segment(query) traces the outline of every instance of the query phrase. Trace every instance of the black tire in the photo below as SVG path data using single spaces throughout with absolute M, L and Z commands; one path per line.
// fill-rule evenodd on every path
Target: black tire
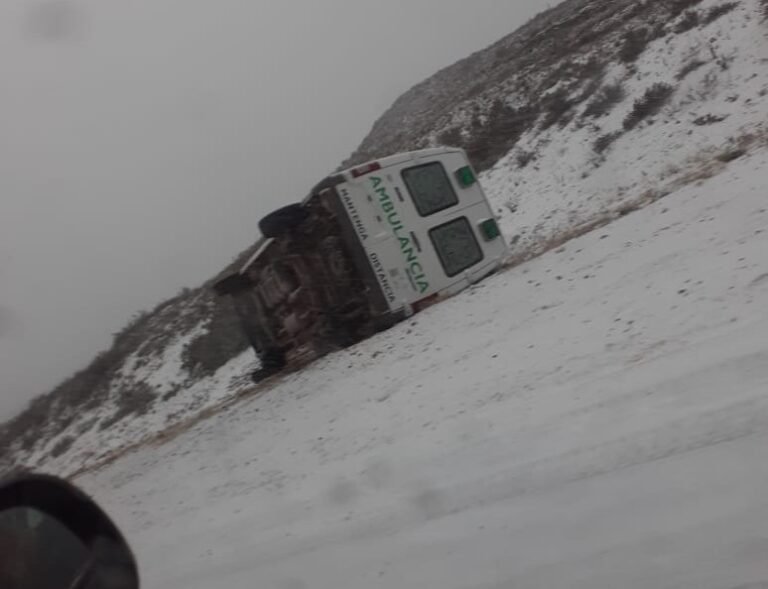
M 270 349 L 258 354 L 262 366 L 251 374 L 252 380 L 257 383 L 281 371 L 286 366 L 286 359 L 284 354 L 280 350 L 274 349 Z
M 278 371 L 286 365 L 286 361 L 285 354 L 278 349 L 269 349 L 259 355 L 262 367 L 267 370 Z
M 266 238 L 275 238 L 283 236 L 292 232 L 303 222 L 308 218 L 308 211 L 301 204 L 295 203 L 276 210 L 262 218 L 259 224 L 260 231 Z

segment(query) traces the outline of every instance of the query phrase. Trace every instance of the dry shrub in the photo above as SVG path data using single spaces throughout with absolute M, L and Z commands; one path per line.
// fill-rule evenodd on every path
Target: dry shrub
M 701 16 L 698 10 L 690 9 L 684 12 L 680 20 L 674 25 L 673 30 L 676 34 L 681 34 L 698 27 L 701 22 Z
M 713 69 L 707 73 L 698 84 L 698 85 L 690 89 L 686 94 L 684 101 L 687 104 L 706 101 L 716 95 L 719 87 L 719 78 L 717 70 Z
M 99 425 L 99 430 L 102 431 L 109 429 L 125 417 L 127 416 L 127 413 L 122 412 L 118 411 L 118 412 L 100 422 Z
M 596 153 L 601 154 L 608 150 L 611 145 L 623 134 L 622 131 L 614 131 L 614 132 L 605 134 L 598 137 L 595 141 L 593 145 L 593 149 Z
M 73 444 L 75 440 L 72 436 L 68 436 L 58 441 L 49 453 L 52 458 L 58 458 L 70 449 Z
M 77 430 L 77 434 L 81 435 L 87 432 L 93 428 L 99 419 L 94 417 L 87 420 L 78 425 Z
M 588 104 L 582 116 L 595 118 L 605 116 L 613 107 L 624 99 L 626 94 L 624 89 L 620 82 L 615 82 L 602 87 L 595 96 Z
M 619 52 L 619 59 L 625 63 L 631 63 L 636 61 L 645 50 L 651 39 L 651 34 L 647 28 L 640 28 L 636 29 L 630 29 L 625 32 L 623 38 L 622 45 Z
M 137 382 L 131 388 L 123 390 L 117 400 L 119 411 L 126 415 L 134 414 L 139 415 L 143 415 L 147 413 L 156 398 L 156 395 L 151 387 L 147 384 L 143 382 Z
M 703 24 L 708 25 L 721 17 L 737 8 L 739 6 L 739 2 L 735 1 L 727 2 L 711 7 L 706 13 L 703 19 Z
M 523 169 L 529 165 L 529 164 L 537 159 L 537 154 L 534 152 L 523 150 L 521 150 L 516 153 L 515 158 L 519 168 Z
M 675 18 L 681 14 L 685 11 L 701 3 L 702 0 L 673 0 L 669 2 L 669 12 L 671 17 Z
M 26 452 L 31 451 L 40 439 L 43 432 L 52 420 L 52 398 L 50 394 L 33 399 L 24 411 L 3 426 L 1 446 L 10 447 L 17 446 Z
M 470 132 L 470 136 L 463 145 L 476 168 L 481 171 L 491 168 L 500 158 L 509 153 L 525 132 L 533 128 L 539 116 L 538 107 L 531 105 L 518 108 L 509 107 L 503 100 L 497 100 L 492 105 L 484 123 L 477 119 Z
M 132 387 L 121 390 L 117 400 L 117 410 L 112 416 L 102 421 L 99 425 L 100 430 L 108 429 L 129 415 L 143 415 L 147 413 L 156 399 L 157 396 L 149 385 L 143 382 L 135 382 Z
M 679 82 L 688 76 L 688 75 L 707 64 L 707 61 L 696 58 L 689 61 L 681 67 L 680 71 L 676 74 L 676 78 Z
M 626 117 L 623 124 L 625 130 L 628 131 L 635 128 L 642 121 L 659 112 L 664 105 L 669 101 L 674 92 L 674 87 L 668 84 L 662 83 L 657 83 L 646 90 L 643 96 L 635 101 L 632 111 Z
M 748 152 L 742 148 L 732 148 L 723 152 L 716 157 L 717 160 L 723 163 L 728 163 L 744 156 Z
M 4 426 L 0 428 L 0 459 L 7 459 L 9 460 L 13 453 L 14 447 L 19 440 L 9 434 L 7 427 Z
M 705 126 L 718 123 L 723 121 L 728 117 L 725 115 L 715 115 L 710 113 L 706 115 L 700 116 L 693 120 L 693 124 L 699 126 Z
M 541 130 L 547 130 L 559 122 L 563 127 L 570 121 L 571 117 L 567 116 L 572 110 L 575 105 L 575 101 L 572 101 L 569 97 L 569 90 L 562 88 L 543 99 L 541 104 L 541 108 L 544 114 L 541 124 Z
M 452 127 L 445 130 L 437 136 L 437 143 L 444 146 L 453 147 L 461 146 L 464 141 L 460 127 Z
M 593 98 L 600 89 L 603 82 L 603 76 L 601 75 L 593 77 L 585 82 L 579 92 L 574 95 L 573 102 L 574 106 L 582 103 L 591 98 Z

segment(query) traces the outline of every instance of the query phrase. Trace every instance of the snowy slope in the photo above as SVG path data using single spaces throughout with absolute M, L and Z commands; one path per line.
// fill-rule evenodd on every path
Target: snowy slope
M 728 165 L 723 174 L 682 189 L 640 211 L 485 282 L 475 288 L 349 350 L 329 356 L 258 396 L 241 401 L 164 444 L 144 448 L 77 480 L 112 512 L 136 549 L 148 589 L 273 587 L 283 589 L 362 587 L 500 588 L 505 587 L 633 588 L 668 587 L 707 589 L 768 585 L 768 464 L 765 460 L 768 426 L 768 213 L 768 152 L 761 151 Z
M 529 259 L 593 227 L 645 205 L 685 185 L 721 173 L 728 159 L 766 146 L 768 111 L 768 31 L 763 0 L 740 0 L 711 23 L 705 16 L 725 4 L 720 0 L 677 0 L 660 4 L 569 0 L 490 48 L 446 70 L 404 96 L 378 124 L 361 148 L 361 155 L 400 145 L 405 148 L 438 143 L 449 128 L 469 137 L 473 131 L 473 117 L 484 119 L 494 104 L 527 105 L 536 113 L 527 129 L 481 178 L 512 247 L 514 261 Z M 0 436 L 0 451 L 21 464 L 71 474 L 113 457 L 126 448 L 182 428 L 221 406 L 253 391 L 245 375 L 256 366 L 252 353 L 236 343 L 230 356 L 221 346 L 242 336 L 221 302 L 213 300 L 203 287 L 159 306 L 137 330 L 126 329 L 128 344 L 117 338 L 108 370 L 97 371 L 96 378 L 73 379 L 36 404 Z M 674 89 L 660 111 L 625 131 L 624 122 L 648 89 L 661 82 Z M 656 31 L 635 60 L 625 63 L 615 56 L 628 31 L 639 28 Z M 620 86 L 624 95 L 599 118 L 584 115 L 599 90 L 613 84 Z M 567 90 L 567 107 L 556 124 L 543 128 L 552 107 L 545 98 Z M 558 52 L 552 45 L 554 37 L 567 44 L 584 35 L 580 27 L 590 32 L 601 28 L 599 40 Z M 686 31 L 678 27 L 688 13 L 667 17 L 669 9 L 683 1 L 701 22 Z M 205 340 L 199 357 L 215 366 L 202 372 L 189 359 L 189 348 Z M 599 154 L 594 148 L 597 138 L 618 133 L 610 146 Z M 422 112 L 430 104 L 435 112 Z
M 763 3 L 758 0 L 741 0 L 735 9 L 709 24 L 679 34 L 669 33 L 651 42 L 633 64 L 611 63 L 602 76 L 602 85 L 618 84 L 626 94 L 605 116 L 592 119 L 576 116 L 563 128 L 555 127 L 542 132 L 536 127 L 522 136 L 513 150 L 482 179 L 503 220 L 503 229 L 514 238 L 517 252 L 530 252 L 581 224 L 671 190 L 696 178 L 710 176 L 722 169 L 722 155 L 767 142 L 768 97 L 768 25 L 763 18 Z M 668 84 L 675 90 L 663 109 L 628 132 L 623 129 L 623 122 L 647 89 L 658 83 Z M 613 133 L 621 134 L 601 155 L 594 149 L 596 138 Z M 724 3 L 717 0 L 706 0 L 695 6 L 700 15 Z M 521 167 L 519 154 L 532 154 L 533 160 Z M 684 67 L 698 64 L 697 68 L 679 79 Z M 514 92 L 505 99 L 515 101 Z M 577 108 L 583 113 L 586 105 Z
M 134 445 L 161 435 L 229 402 L 251 386 L 248 374 L 259 365 L 250 349 L 239 354 L 211 374 L 200 374 L 188 365 L 187 352 L 190 345 L 209 333 L 210 318 L 199 318 L 199 311 L 192 306 L 189 316 L 181 322 L 161 321 L 162 327 L 156 328 L 153 337 L 142 336 L 134 350 L 118 361 L 110 376 L 98 383 L 91 399 L 84 409 L 62 398 L 53 398 L 50 410 L 52 416 L 43 431 L 37 431 L 36 444 L 27 451 L 17 450 L 17 461 L 27 467 L 60 473 L 71 474 L 91 465 L 100 463 Z M 171 305 L 174 312 L 184 308 L 187 301 Z M 76 387 L 86 391 L 87 384 L 75 383 Z M 66 425 L 62 428 L 57 421 Z
M 619 0 L 569 0 L 546 12 L 492 46 L 436 74 L 401 97 L 375 125 L 350 162 L 379 157 L 394 151 L 447 143 L 463 145 L 482 168 L 490 167 L 482 179 L 518 258 L 526 258 L 597 220 L 654 198 L 696 178 L 710 176 L 722 169 L 721 159 L 756 144 L 765 145 L 768 114 L 768 14 L 764 0 L 665 0 L 651 3 Z M 659 107 L 625 129 L 625 122 L 655 84 L 666 84 L 672 92 Z M 617 87 L 622 95 L 590 114 L 603 89 Z M 622 50 L 633 33 L 642 37 L 635 58 L 622 58 Z M 599 139 L 613 137 L 606 147 L 595 148 Z

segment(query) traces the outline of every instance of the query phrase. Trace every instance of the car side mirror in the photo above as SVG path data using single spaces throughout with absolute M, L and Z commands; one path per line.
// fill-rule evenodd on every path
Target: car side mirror
M 66 481 L 47 475 L 25 474 L 0 482 L 0 586 L 4 589 L 139 589 L 138 571 L 132 552 L 118 529 L 104 512 L 84 493 Z

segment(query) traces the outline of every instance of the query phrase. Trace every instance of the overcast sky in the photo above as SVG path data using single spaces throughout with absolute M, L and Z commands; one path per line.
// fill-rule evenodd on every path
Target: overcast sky
M 297 200 L 356 147 L 379 115 L 405 90 L 440 69 L 507 34 L 545 6 L 534 0 L 0 0 L 0 419 L 5 419 L 90 360 L 131 315 L 211 276 L 257 237 L 257 219 L 276 205 Z

